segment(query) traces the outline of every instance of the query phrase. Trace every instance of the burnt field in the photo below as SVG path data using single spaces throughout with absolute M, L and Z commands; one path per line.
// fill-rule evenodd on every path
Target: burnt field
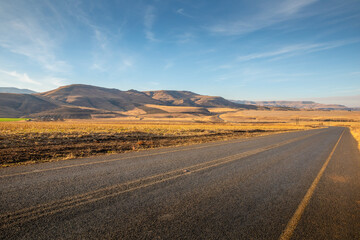
M 198 124 L 174 123 L 169 124 L 159 123 L 130 123 L 100 122 L 91 121 L 83 123 L 74 121 L 57 123 L 55 122 L 17 122 L 1 123 L 0 128 L 0 157 L 1 167 L 17 164 L 41 162 L 92 156 L 102 154 L 111 154 L 129 151 L 137 151 L 143 149 L 200 143 L 205 142 L 238 138 L 242 138 L 300 129 L 304 129 L 305 127 L 289 125 L 271 126 L 254 125 L 208 124 L 210 123 Z
M 187 144 L 229 139 L 240 137 L 244 137 L 255 136 L 271 132 L 259 129 L 257 130 L 229 130 L 225 132 L 217 133 L 211 133 L 186 136 L 164 136 L 142 132 L 122 133 L 96 133 L 84 135 L 82 134 L 77 135 L 64 133 L 50 134 L 46 133 L 38 134 L 2 135 L 0 137 L 1 146 L 0 151 L 1 165 L 29 162 L 37 162 L 61 159 L 65 159 L 102 154 L 118 153 L 143 149 Z

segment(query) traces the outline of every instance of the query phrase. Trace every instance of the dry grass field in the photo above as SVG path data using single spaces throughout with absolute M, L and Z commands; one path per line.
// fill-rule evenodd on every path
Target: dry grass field
M 0 122 L 0 159 L 2 166 L 8 166 L 13 164 L 38 162 L 79 157 L 83 157 L 100 154 L 107 154 L 138 150 L 150 148 L 190 144 L 220 140 L 249 137 L 281 132 L 298 130 L 312 128 L 309 126 L 291 124 L 276 124 L 266 125 L 250 124 L 212 123 L 197 123 L 175 122 L 168 123 L 160 122 L 129 121 L 109 120 L 91 120 L 83 121 L 70 120 L 63 122 Z
M 357 122 L 338 122 L 328 123 L 328 125 L 333 126 L 341 126 L 348 127 L 350 130 L 353 136 L 357 141 L 358 143 L 358 147 L 360 151 L 360 121 Z
M 291 123 L 292 122 L 301 125 L 324 126 L 340 126 L 349 127 L 354 138 L 358 141 L 360 150 L 360 111 L 353 112 L 351 111 L 259 111 L 250 110 L 246 111 L 227 112 L 219 115 L 220 118 L 226 122 L 250 122 L 262 124 L 271 124 L 279 122 Z
M 207 116 L 200 116 L 184 113 L 184 111 L 194 110 L 199 108 L 180 108 L 174 107 L 174 109 L 166 108 L 167 111 L 179 112 L 179 117 L 166 118 L 163 114 L 150 114 L 149 118 L 125 117 L 116 119 L 88 120 L 67 120 L 63 122 L 27 122 L 23 121 L 9 122 L 0 122 L 0 162 L 2 167 L 17 164 L 30 163 L 91 156 L 101 154 L 108 154 L 152 148 L 199 143 L 213 141 L 256 136 L 260 135 L 330 126 L 345 126 L 350 128 L 353 135 L 360 143 L 360 112 L 330 111 L 254 111 L 250 110 L 236 111 L 225 109 L 208 109 L 219 115 Z
M 179 106 L 166 106 L 150 104 L 146 104 L 147 107 L 153 108 L 160 109 L 166 112 L 171 113 L 199 113 L 208 112 L 206 108 L 201 107 L 197 107 Z
M 230 122 L 235 121 L 233 122 L 249 121 L 254 122 L 258 121 L 263 122 L 272 121 L 295 121 L 297 118 L 301 121 L 322 122 L 351 121 L 360 121 L 360 111 L 355 112 L 345 111 L 274 111 L 249 110 L 245 111 L 228 112 L 220 115 L 223 120 Z
M 358 142 L 358 147 L 360 151 L 360 124 L 358 123 L 356 124 L 352 124 L 352 126 L 350 127 L 352 134 L 354 137 Z

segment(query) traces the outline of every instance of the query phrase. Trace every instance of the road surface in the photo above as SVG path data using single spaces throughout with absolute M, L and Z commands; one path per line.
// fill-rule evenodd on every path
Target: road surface
M 360 239 L 360 159 L 356 143 L 347 128 L 328 128 L 278 134 L 260 137 L 144 151 L 122 154 L 46 163 L 0 169 L 0 239 L 7 239 Z

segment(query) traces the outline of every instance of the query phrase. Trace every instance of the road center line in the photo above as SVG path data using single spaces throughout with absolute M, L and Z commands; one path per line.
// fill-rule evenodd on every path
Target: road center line
M 264 147 L 213 160 L 208 162 L 199 163 L 185 168 L 191 171 L 189 172 L 184 172 L 182 168 L 144 178 L 131 181 L 108 187 L 83 194 L 66 198 L 49 203 L 42 204 L 32 207 L 19 210 L 11 213 L 7 213 L 0 215 L 0 220 L 3 224 L 0 228 L 5 228 L 44 216 L 49 215 L 82 205 L 94 202 L 146 187 L 181 177 L 186 175 L 222 165 L 272 149 L 316 135 L 320 133 L 314 133 L 316 134 L 306 135 Z
M 334 146 L 330 154 L 323 165 L 304 197 L 300 203 L 294 214 L 288 223 L 285 229 L 282 233 L 279 239 L 280 240 L 287 240 L 291 239 L 292 236 L 303 214 L 305 209 L 309 203 L 314 192 L 326 168 L 336 149 L 345 131 L 344 129 L 338 140 Z

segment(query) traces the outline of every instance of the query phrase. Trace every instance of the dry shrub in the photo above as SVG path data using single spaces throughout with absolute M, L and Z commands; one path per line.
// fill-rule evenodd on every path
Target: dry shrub
M 358 144 L 358 148 L 360 151 L 360 125 L 359 123 L 357 124 L 352 124 L 350 128 L 352 134 L 355 139 L 357 140 Z

